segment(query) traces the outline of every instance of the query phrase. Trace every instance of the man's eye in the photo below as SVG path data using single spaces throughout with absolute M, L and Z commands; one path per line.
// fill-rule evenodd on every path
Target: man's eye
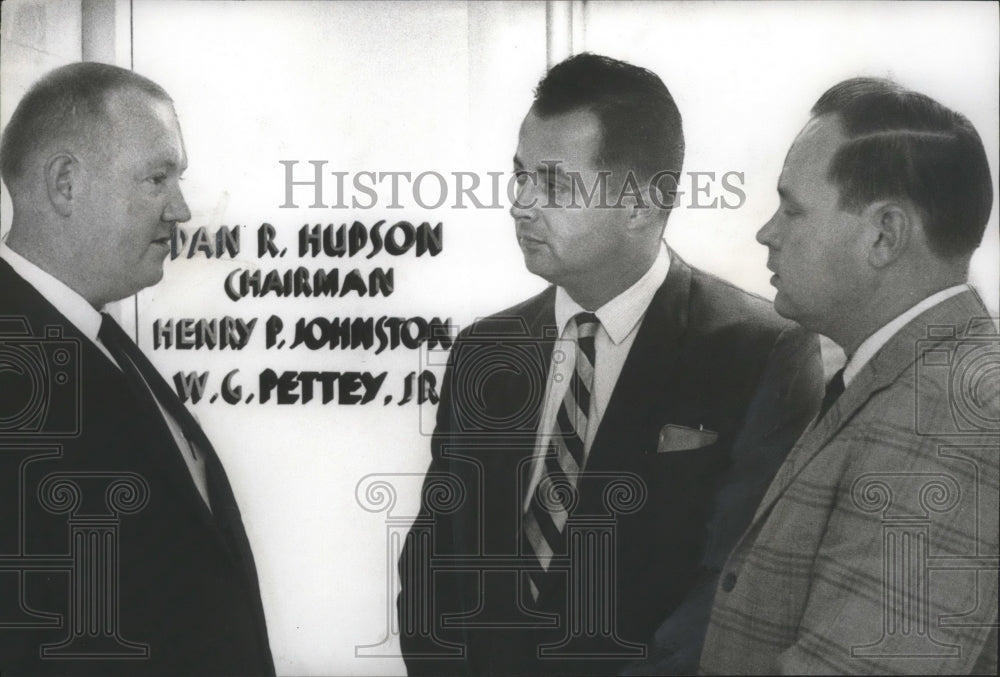
M 516 170 L 514 173 L 515 183 L 519 188 L 523 188 L 526 184 L 531 183 L 532 186 L 539 186 L 539 179 L 538 175 L 527 170 Z
M 164 183 L 168 178 L 165 173 L 160 173 L 149 177 L 149 181 L 150 181 L 155 185 L 160 185 Z

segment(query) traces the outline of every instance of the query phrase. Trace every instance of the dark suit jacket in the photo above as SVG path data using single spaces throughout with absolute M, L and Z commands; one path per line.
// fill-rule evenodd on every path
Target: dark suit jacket
M 725 567 L 701 661 L 703 671 L 713 674 L 997 674 L 998 458 L 1000 454 L 1000 337 L 990 321 L 970 322 L 988 313 L 975 294 L 966 291 L 925 311 L 900 330 L 860 371 L 824 417 L 806 431 L 786 459 Z
M 200 439 L 211 479 L 213 513 L 208 511 L 164 421 L 131 395 L 123 373 L 30 285 L 0 259 L 0 533 L 0 674 L 251 675 L 274 673 L 254 564 L 236 504 L 210 443 Z
M 817 409 L 823 383 L 817 340 L 794 325 L 780 319 L 765 301 L 691 267 L 672 252 L 669 274 L 648 308 L 594 440 L 569 529 L 589 516 L 613 516 L 613 558 L 594 567 L 611 578 L 609 621 L 571 645 L 577 656 L 538 655 L 541 646 L 558 644 L 586 612 L 567 606 L 567 573 L 550 574 L 539 611 L 554 614 L 547 620 L 531 615 L 530 597 L 518 572 L 526 560 L 518 559 L 521 509 L 554 339 L 554 288 L 464 330 L 454 344 L 443 383 L 422 507 L 400 556 L 401 591 L 398 601 L 402 650 L 410 674 L 472 673 L 493 674 L 613 673 L 643 656 L 676 670 L 694 670 L 711 600 L 714 578 L 783 457 Z M 715 443 L 687 450 L 659 451 L 661 430 L 668 424 L 717 432 Z

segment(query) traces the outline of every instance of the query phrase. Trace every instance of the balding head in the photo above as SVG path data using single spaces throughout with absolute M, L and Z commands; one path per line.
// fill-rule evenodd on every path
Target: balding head
M 139 92 L 159 101 L 171 103 L 171 98 L 160 86 L 148 79 L 129 70 L 103 63 L 83 62 L 70 64 L 54 70 L 35 83 L 18 105 L 0 140 L 0 176 L 13 194 L 20 179 L 25 177 L 29 166 L 44 161 L 44 156 L 56 146 L 75 141 L 88 141 L 100 136 L 101 126 L 107 124 L 108 101 L 111 94 L 131 91 Z
M 124 69 L 98 63 L 81 63 L 59 68 L 42 78 L 19 104 L 2 140 L 2 175 L 10 190 L 14 212 L 7 246 L 70 287 L 96 308 L 130 295 L 159 281 L 174 226 L 191 218 L 178 183 L 188 161 L 171 98 L 154 82 Z

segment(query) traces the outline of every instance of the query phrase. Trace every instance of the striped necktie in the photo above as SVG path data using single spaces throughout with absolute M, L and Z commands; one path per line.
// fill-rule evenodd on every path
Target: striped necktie
M 523 517 L 522 530 L 527 552 L 533 552 L 541 568 L 529 570 L 529 585 L 533 599 L 537 602 L 553 557 L 566 552 L 565 527 L 576 500 L 576 485 L 587 459 L 585 444 L 594 378 L 595 352 L 595 336 L 600 320 L 592 313 L 580 313 L 575 316 L 578 334 L 575 366 L 568 388 L 558 411 L 555 428 L 546 452 L 541 477 Z

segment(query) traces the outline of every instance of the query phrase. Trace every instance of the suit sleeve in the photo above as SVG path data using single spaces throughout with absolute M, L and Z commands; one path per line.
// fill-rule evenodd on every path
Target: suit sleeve
M 817 412 L 823 391 L 823 369 L 817 337 L 796 325 L 788 325 L 777 337 L 755 387 L 731 451 L 730 464 L 720 483 L 713 502 L 712 515 L 706 529 L 702 571 L 695 585 L 675 611 L 660 625 L 650 643 L 650 656 L 644 661 L 628 665 L 622 673 L 638 675 L 691 674 L 696 672 L 709 619 L 718 578 L 728 556 L 749 523 L 774 474 L 798 438 Z
M 405 540 L 399 561 L 400 589 L 397 604 L 401 649 L 408 675 L 450 675 L 468 672 L 460 630 L 444 630 L 440 624 L 442 614 L 459 610 L 461 606 L 459 589 L 455 578 L 447 572 L 435 572 L 429 561 L 430 554 L 456 554 L 457 530 L 457 516 L 447 511 L 436 513 L 430 509 L 435 502 L 434 495 L 438 490 L 453 496 L 453 491 L 464 492 L 454 483 L 464 481 L 455 472 L 449 459 L 444 453 L 455 427 L 453 388 L 454 366 L 461 334 L 449 357 L 437 411 L 435 428 L 431 441 L 431 462 L 422 486 L 420 511 Z
M 912 380 L 909 386 L 868 405 L 885 412 L 835 440 L 823 453 L 843 456 L 847 459 L 809 576 L 810 588 L 794 644 L 777 656 L 776 669 L 781 674 L 833 673 L 870 674 L 997 674 L 998 436 L 920 434 L 919 430 L 953 429 L 947 395 L 933 398 L 940 406 L 921 410 L 919 425 L 914 425 Z M 1000 407 L 1000 379 L 994 379 L 992 393 L 983 393 Z

